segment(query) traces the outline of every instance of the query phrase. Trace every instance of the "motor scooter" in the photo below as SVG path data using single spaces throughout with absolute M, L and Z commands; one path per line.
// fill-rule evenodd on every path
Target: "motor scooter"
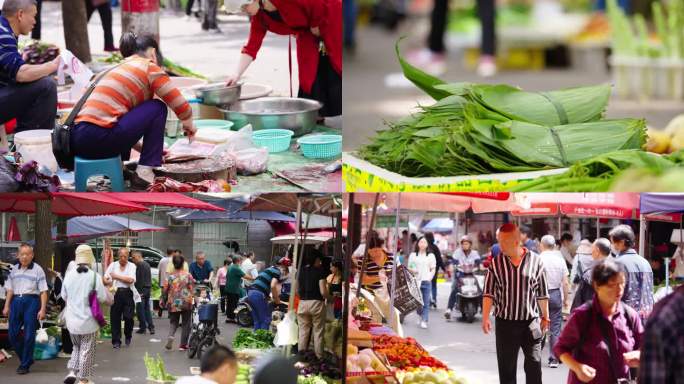
M 460 288 L 458 294 L 458 308 L 461 313 L 461 318 L 469 323 L 473 322 L 477 313 L 481 310 L 483 293 L 484 276 L 478 275 L 475 272 L 478 267 L 472 264 L 466 264 L 464 265 L 460 265 L 456 268 L 460 273 Z

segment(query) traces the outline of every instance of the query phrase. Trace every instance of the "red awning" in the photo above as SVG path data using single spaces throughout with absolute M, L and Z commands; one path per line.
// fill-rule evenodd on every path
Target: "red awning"
M 557 216 L 559 212 L 559 203 L 534 203 L 528 208 L 519 208 L 511 210 L 511 214 L 515 216 Z
M 93 216 L 119 214 L 147 211 L 147 207 L 134 203 L 118 199 L 112 193 L 87 193 L 65 192 L 55 192 L 51 193 L 4 193 L 0 194 L 0 212 L 13 212 L 36 213 L 36 200 L 51 200 L 51 210 L 54 215 L 61 216 Z
M 478 198 L 483 199 L 487 199 L 503 201 L 509 200 L 511 193 L 509 192 L 476 192 L 441 192 L 442 194 L 453 195 L 458 195 L 462 196 Z
M 181 193 L 169 193 L 147 192 L 120 192 L 116 193 L 111 193 L 119 199 L 148 206 L 163 206 L 194 209 L 213 211 L 224 211 L 224 209 Z

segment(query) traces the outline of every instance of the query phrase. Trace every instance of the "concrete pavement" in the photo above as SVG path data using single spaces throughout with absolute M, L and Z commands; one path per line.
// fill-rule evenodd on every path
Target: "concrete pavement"
M 442 361 L 455 371 L 471 380 L 470 383 L 491 384 L 498 383 L 498 377 L 495 342 L 494 334 L 484 335 L 481 329 L 481 318 L 479 314 L 474 323 L 470 324 L 454 320 L 448 321 L 443 317 L 451 287 L 450 283 L 438 283 L 438 309 L 430 311 L 428 329 L 421 329 L 418 325 L 419 317 L 415 314 L 408 315 L 405 319 L 403 324 L 405 336 L 413 337 L 431 353 Z M 549 355 L 547 346 L 542 355 L 543 383 L 563 383 L 567 380 L 568 370 L 563 364 L 558 368 L 549 368 L 546 364 Z M 525 383 L 522 351 L 520 351 L 518 362 L 518 371 L 517 378 L 519 383 Z

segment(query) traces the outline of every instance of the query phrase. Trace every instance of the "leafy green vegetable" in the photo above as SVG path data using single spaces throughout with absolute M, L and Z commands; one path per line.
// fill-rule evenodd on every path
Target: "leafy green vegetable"
M 151 293 L 150 295 L 153 300 L 157 300 L 160 299 L 162 291 L 159 283 L 158 278 L 152 278 L 152 282 Z
M 604 85 L 567 89 L 540 93 L 528 92 L 506 85 L 496 85 L 463 83 L 449 84 L 416 68 L 401 58 L 397 42 L 396 51 L 405 76 L 419 88 L 438 101 L 431 106 L 422 106 L 419 113 L 389 125 L 390 129 L 378 133 L 371 143 L 358 151 L 361 157 L 378 166 L 410 177 L 448 176 L 527 171 L 566 167 L 601 154 L 622 150 L 640 149 L 646 142 L 645 121 L 635 119 L 601 120 L 610 96 L 610 85 Z
M 163 66 L 170 72 L 176 75 L 186 77 L 192 77 L 207 80 L 207 77 L 206 77 L 178 64 L 177 64 L 166 58 L 164 58 L 163 62 Z
M 632 190 L 649 191 L 653 188 L 652 179 L 643 184 L 639 183 L 645 174 L 660 175 L 676 171 L 684 159 L 684 153 L 679 152 L 666 156 L 635 150 L 629 151 L 619 151 L 597 156 L 574 165 L 566 172 L 559 175 L 541 177 L 535 180 L 522 183 L 515 187 L 510 191 L 519 192 L 549 191 L 564 192 L 603 192 L 611 190 L 628 191 Z M 679 182 L 679 188 L 674 190 L 671 183 L 669 191 L 679 191 L 684 190 L 680 177 Z M 616 184 L 616 177 L 624 177 L 624 181 Z
M 299 375 L 301 376 L 298 376 L 297 384 L 327 384 L 327 381 L 322 377 L 318 375 L 305 376 Z
M 274 334 L 267 330 L 257 330 L 253 332 L 246 329 L 239 329 L 233 340 L 233 347 L 236 349 L 269 349 L 273 347 Z
M 165 368 L 164 361 L 158 353 L 156 358 L 150 357 L 146 351 L 144 358 L 144 362 L 147 370 L 147 376 L 148 380 L 165 381 L 174 382 L 176 379 L 176 377 L 167 373 Z

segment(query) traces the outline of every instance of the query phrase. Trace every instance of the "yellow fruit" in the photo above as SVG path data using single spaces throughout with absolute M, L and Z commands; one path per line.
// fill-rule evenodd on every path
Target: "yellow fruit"
M 658 131 L 650 129 L 648 131 L 647 151 L 660 154 L 666 153 L 670 147 L 671 139 L 671 135 L 662 131 Z
M 684 130 L 680 130 L 674 134 L 671 140 L 669 148 L 671 153 L 679 150 L 684 149 Z

